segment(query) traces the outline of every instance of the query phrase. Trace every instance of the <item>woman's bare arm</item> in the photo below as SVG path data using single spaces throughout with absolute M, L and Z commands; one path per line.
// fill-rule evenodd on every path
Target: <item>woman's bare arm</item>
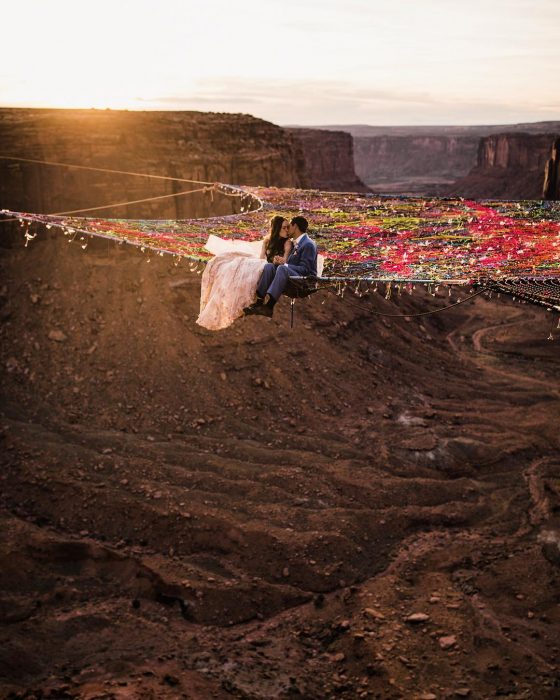
M 269 240 L 269 236 L 267 234 L 263 240 L 260 255 L 259 257 L 262 259 L 266 259 L 266 251 Z
M 274 264 L 282 264 L 286 263 L 291 252 L 293 245 L 291 240 L 287 239 L 284 245 L 284 256 L 274 256 Z

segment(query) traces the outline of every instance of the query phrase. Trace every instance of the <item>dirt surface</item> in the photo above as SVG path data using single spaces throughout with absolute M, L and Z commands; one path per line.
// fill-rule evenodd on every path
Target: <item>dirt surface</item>
M 553 315 L 535 307 L 483 296 L 445 313 L 413 319 L 386 319 L 369 310 L 413 313 L 446 305 L 448 290 L 348 300 L 322 293 L 296 305 L 295 328 L 289 329 L 289 302 L 281 300 L 273 320 L 251 317 L 218 334 L 196 327 L 200 277 L 185 265 L 110 242 L 91 240 L 86 250 L 50 230 L 24 248 L 20 238 L 2 237 L 1 294 L 2 384 L 0 502 L 0 696 L 4 698 L 163 699 L 375 698 L 422 699 L 507 697 L 551 700 L 560 696 L 560 573 L 559 340 L 547 341 Z

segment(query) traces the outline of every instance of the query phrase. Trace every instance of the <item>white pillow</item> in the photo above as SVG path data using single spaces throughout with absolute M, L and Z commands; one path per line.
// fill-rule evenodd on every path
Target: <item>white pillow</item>
M 317 256 L 317 277 L 321 277 L 322 276 L 325 258 L 323 255 L 319 254 Z

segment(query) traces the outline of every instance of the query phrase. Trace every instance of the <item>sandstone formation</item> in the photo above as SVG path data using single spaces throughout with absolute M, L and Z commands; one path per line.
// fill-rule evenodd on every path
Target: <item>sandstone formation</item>
M 17 109 L 0 108 L 0 155 L 14 155 L 26 158 L 214 182 L 364 191 L 364 185 L 355 175 L 352 156 L 352 140 L 348 135 L 316 131 L 295 133 L 250 115 L 217 113 L 156 111 Z M 0 207 L 26 211 L 55 212 L 180 192 L 200 185 L 12 161 L 0 160 Z M 239 201 L 226 197 L 195 194 L 104 210 L 99 216 L 127 218 L 183 218 L 238 211 Z
M 553 141 L 550 157 L 546 164 L 545 171 L 545 175 L 543 189 L 543 199 L 552 200 L 556 200 L 560 199 L 560 136 Z
M 394 126 L 354 124 L 348 125 L 321 126 L 313 127 L 325 130 L 342 130 L 350 133 L 354 137 L 402 136 L 414 137 L 427 136 L 472 137 L 479 138 L 493 134 L 522 132 L 527 133 L 548 133 L 560 130 L 560 121 L 541 121 L 536 122 L 500 125 L 411 125 Z
M 280 127 L 248 115 L 189 112 L 147 112 L 74 110 L 1 109 L 0 114 L 0 154 L 15 155 L 36 159 L 213 182 L 291 186 L 300 184 L 292 141 Z M 51 212 L 145 198 L 200 187 L 195 184 L 111 174 L 0 160 L 0 199 L 3 207 L 31 211 Z M 128 218 L 182 218 L 207 215 L 210 210 L 215 213 L 229 213 L 237 201 L 226 197 L 210 201 L 209 195 L 188 195 L 104 211 L 101 215 Z
M 340 191 L 363 192 L 369 191 L 360 178 L 356 175 L 354 149 L 352 136 L 344 131 L 333 131 L 305 128 L 288 128 L 288 133 L 293 137 L 298 161 L 298 171 L 301 175 L 302 187 L 307 188 L 315 188 L 328 191 Z
M 470 181 L 463 181 L 473 168 L 477 168 L 480 139 L 499 134 L 541 134 L 560 133 L 560 121 L 549 121 L 524 124 L 459 126 L 455 125 L 429 126 L 372 126 L 368 125 L 324 126 L 323 130 L 345 130 L 354 137 L 354 155 L 356 172 L 374 191 L 434 195 L 455 194 L 469 196 Z M 526 177 L 524 165 L 520 162 L 518 171 L 512 164 L 508 176 L 511 180 L 510 190 L 519 192 L 520 197 L 542 196 L 535 194 L 535 181 Z M 485 197 L 499 196 L 501 188 L 497 186 L 493 172 L 486 168 L 489 178 L 485 183 L 483 179 L 478 180 L 478 196 Z
M 477 163 L 467 176 L 458 180 L 446 190 L 446 194 L 470 197 L 512 199 L 540 199 L 542 196 L 546 165 L 551 153 L 551 148 L 556 136 L 555 134 L 506 133 L 489 136 L 481 139 L 478 149 Z

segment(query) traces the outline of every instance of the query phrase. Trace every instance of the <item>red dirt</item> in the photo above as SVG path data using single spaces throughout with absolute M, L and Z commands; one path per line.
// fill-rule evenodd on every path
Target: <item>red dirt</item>
M 0 543 L 0 688 L 5 698 L 251 698 L 528 698 L 557 699 L 560 644 L 560 498 L 558 341 L 548 342 L 551 313 L 504 299 L 479 297 L 453 310 L 420 319 L 387 319 L 369 314 L 368 309 L 417 312 L 447 304 L 441 289 L 435 298 L 421 290 L 387 300 L 380 294 L 352 303 L 322 293 L 296 305 L 296 328 L 289 330 L 289 303 L 281 301 L 273 321 L 249 317 L 223 332 L 211 333 L 195 326 L 200 277 L 165 257 L 150 258 L 130 247 L 93 239 L 85 250 L 52 232 L 43 232 L 26 250 L 19 239 L 2 238 L 2 371 Z M 416 612 L 429 617 L 406 620 Z

